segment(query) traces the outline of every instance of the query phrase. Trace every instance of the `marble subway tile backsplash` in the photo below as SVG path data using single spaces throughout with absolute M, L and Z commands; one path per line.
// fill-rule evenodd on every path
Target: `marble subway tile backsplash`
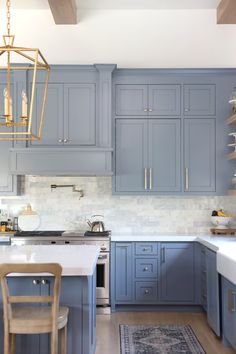
M 210 219 L 212 209 L 223 209 L 231 213 L 236 217 L 236 199 L 233 197 L 212 197 L 208 196 L 200 197 L 181 197 L 139 196 L 112 196 L 112 181 L 111 177 L 46 177 L 26 176 L 25 181 L 25 194 L 19 197 L 0 197 L 0 209 L 6 209 L 10 215 L 17 216 L 27 203 L 31 203 L 32 207 L 37 211 L 41 218 L 40 230 L 51 230 L 55 229 L 68 230 L 77 229 L 86 230 L 88 227 L 85 220 L 94 214 L 103 214 L 105 219 L 105 224 L 107 229 L 111 229 L 114 234 L 120 234 L 129 233 L 136 234 L 177 233 L 204 233 L 208 232 L 211 226 Z M 79 188 L 84 190 L 84 197 L 79 200 L 79 193 L 73 192 L 71 188 L 58 189 L 51 191 L 50 184 L 74 184 Z

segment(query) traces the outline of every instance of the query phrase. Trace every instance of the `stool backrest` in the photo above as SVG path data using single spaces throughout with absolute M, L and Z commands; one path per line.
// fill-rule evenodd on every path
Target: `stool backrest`
M 8 325 L 12 317 L 12 303 L 51 303 L 52 313 L 52 326 L 56 326 L 59 308 L 59 299 L 61 282 L 61 278 L 62 268 L 60 264 L 54 263 L 44 263 L 30 264 L 32 263 L 24 264 L 8 264 L 0 264 L 0 281 L 2 289 L 3 307 L 4 323 L 4 327 Z M 55 277 L 54 284 L 53 292 L 52 296 L 27 296 L 10 296 L 8 285 L 6 276 L 13 273 L 24 274 L 27 275 L 33 274 L 48 273 L 53 275 Z

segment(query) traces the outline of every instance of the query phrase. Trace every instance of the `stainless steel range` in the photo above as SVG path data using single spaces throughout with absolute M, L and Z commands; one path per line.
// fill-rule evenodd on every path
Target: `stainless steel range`
M 97 264 L 97 280 L 96 289 L 97 305 L 109 306 L 110 302 L 110 232 L 106 231 L 104 232 L 92 233 L 94 232 L 85 233 L 74 231 L 76 232 L 50 231 L 28 231 L 26 232 L 17 232 L 11 239 L 11 244 L 14 245 L 96 245 L 100 247 L 100 253 Z M 91 235 L 93 236 L 86 236 Z

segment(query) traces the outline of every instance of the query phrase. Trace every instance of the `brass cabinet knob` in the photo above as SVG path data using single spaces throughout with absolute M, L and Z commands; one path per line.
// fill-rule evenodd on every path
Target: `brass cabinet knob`
M 61 143 L 64 141 L 61 139 L 59 139 L 58 142 Z
M 144 267 L 143 271 L 148 271 L 148 267 Z
M 44 279 L 42 279 L 41 283 L 44 285 L 48 284 L 50 282 L 48 280 Z
M 145 107 L 144 112 L 148 112 L 148 108 L 146 108 Z
M 149 290 L 147 289 L 145 289 L 145 294 L 149 294 Z
M 147 111 L 151 112 L 154 110 L 150 109 Z
M 36 279 L 35 279 L 31 282 L 35 285 L 39 285 L 40 284 L 40 280 Z
M 64 139 L 64 143 L 67 143 L 68 141 L 68 139 Z

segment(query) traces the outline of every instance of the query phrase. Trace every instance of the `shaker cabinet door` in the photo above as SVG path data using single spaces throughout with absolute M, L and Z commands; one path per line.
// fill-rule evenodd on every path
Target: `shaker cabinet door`
M 133 281 L 132 276 L 133 278 L 132 266 L 133 260 L 132 255 L 133 251 L 132 243 L 117 243 L 115 249 L 115 302 L 117 303 L 128 302 L 132 301 L 133 297 Z
M 181 90 L 180 85 L 149 85 L 149 104 L 148 102 L 149 113 L 148 111 L 149 116 L 177 116 L 181 114 L 180 105 L 180 92 Z
M 184 180 L 185 184 L 185 192 L 211 192 L 215 191 L 216 187 L 215 145 L 215 119 L 186 119 L 184 123 L 184 150 L 185 172 Z
M 145 176 L 145 168 L 147 168 L 147 139 L 148 121 L 141 119 L 116 119 L 116 150 L 115 183 L 115 188 L 117 192 L 143 192 L 147 187 L 147 173 Z
M 191 85 L 184 85 L 184 116 L 210 116 L 216 114 L 216 90 L 215 85 L 211 84 L 210 85 L 206 84 L 202 85 L 195 84 Z
M 36 146 L 59 146 L 63 145 L 63 84 L 49 84 L 48 86 L 47 97 L 44 116 L 42 131 L 42 136 L 40 141 L 35 141 L 31 142 L 31 145 Z M 44 85 L 40 83 L 36 85 L 35 94 L 35 99 L 34 110 L 33 127 L 34 131 L 38 131 L 38 129 L 40 122 L 42 105 L 44 94 Z
M 96 130 L 96 122 L 95 89 L 95 84 L 65 84 L 64 87 L 64 144 L 69 145 L 95 145 L 96 143 L 95 128 Z
M 161 287 L 161 301 L 165 302 L 180 303 L 193 303 L 195 298 L 194 291 L 194 281 L 195 276 L 194 269 L 194 247 L 192 243 L 168 243 L 161 243 L 161 273 L 160 277 Z
M 148 114 L 148 85 L 116 85 L 116 94 L 115 92 L 116 98 L 116 115 L 121 116 L 144 116 Z
M 150 191 L 159 192 L 174 192 L 181 191 L 180 174 L 180 156 L 181 152 L 180 133 L 180 119 L 149 119 L 149 131 L 148 135 L 149 139 L 149 166 L 151 166 L 149 179 L 150 185 L 149 184 Z
M 227 278 L 222 277 L 222 305 L 223 319 L 222 318 L 223 325 L 223 329 L 222 327 L 224 339 L 225 337 L 233 347 L 235 350 L 236 348 L 236 305 L 235 307 L 236 301 L 236 286 L 226 279 Z

